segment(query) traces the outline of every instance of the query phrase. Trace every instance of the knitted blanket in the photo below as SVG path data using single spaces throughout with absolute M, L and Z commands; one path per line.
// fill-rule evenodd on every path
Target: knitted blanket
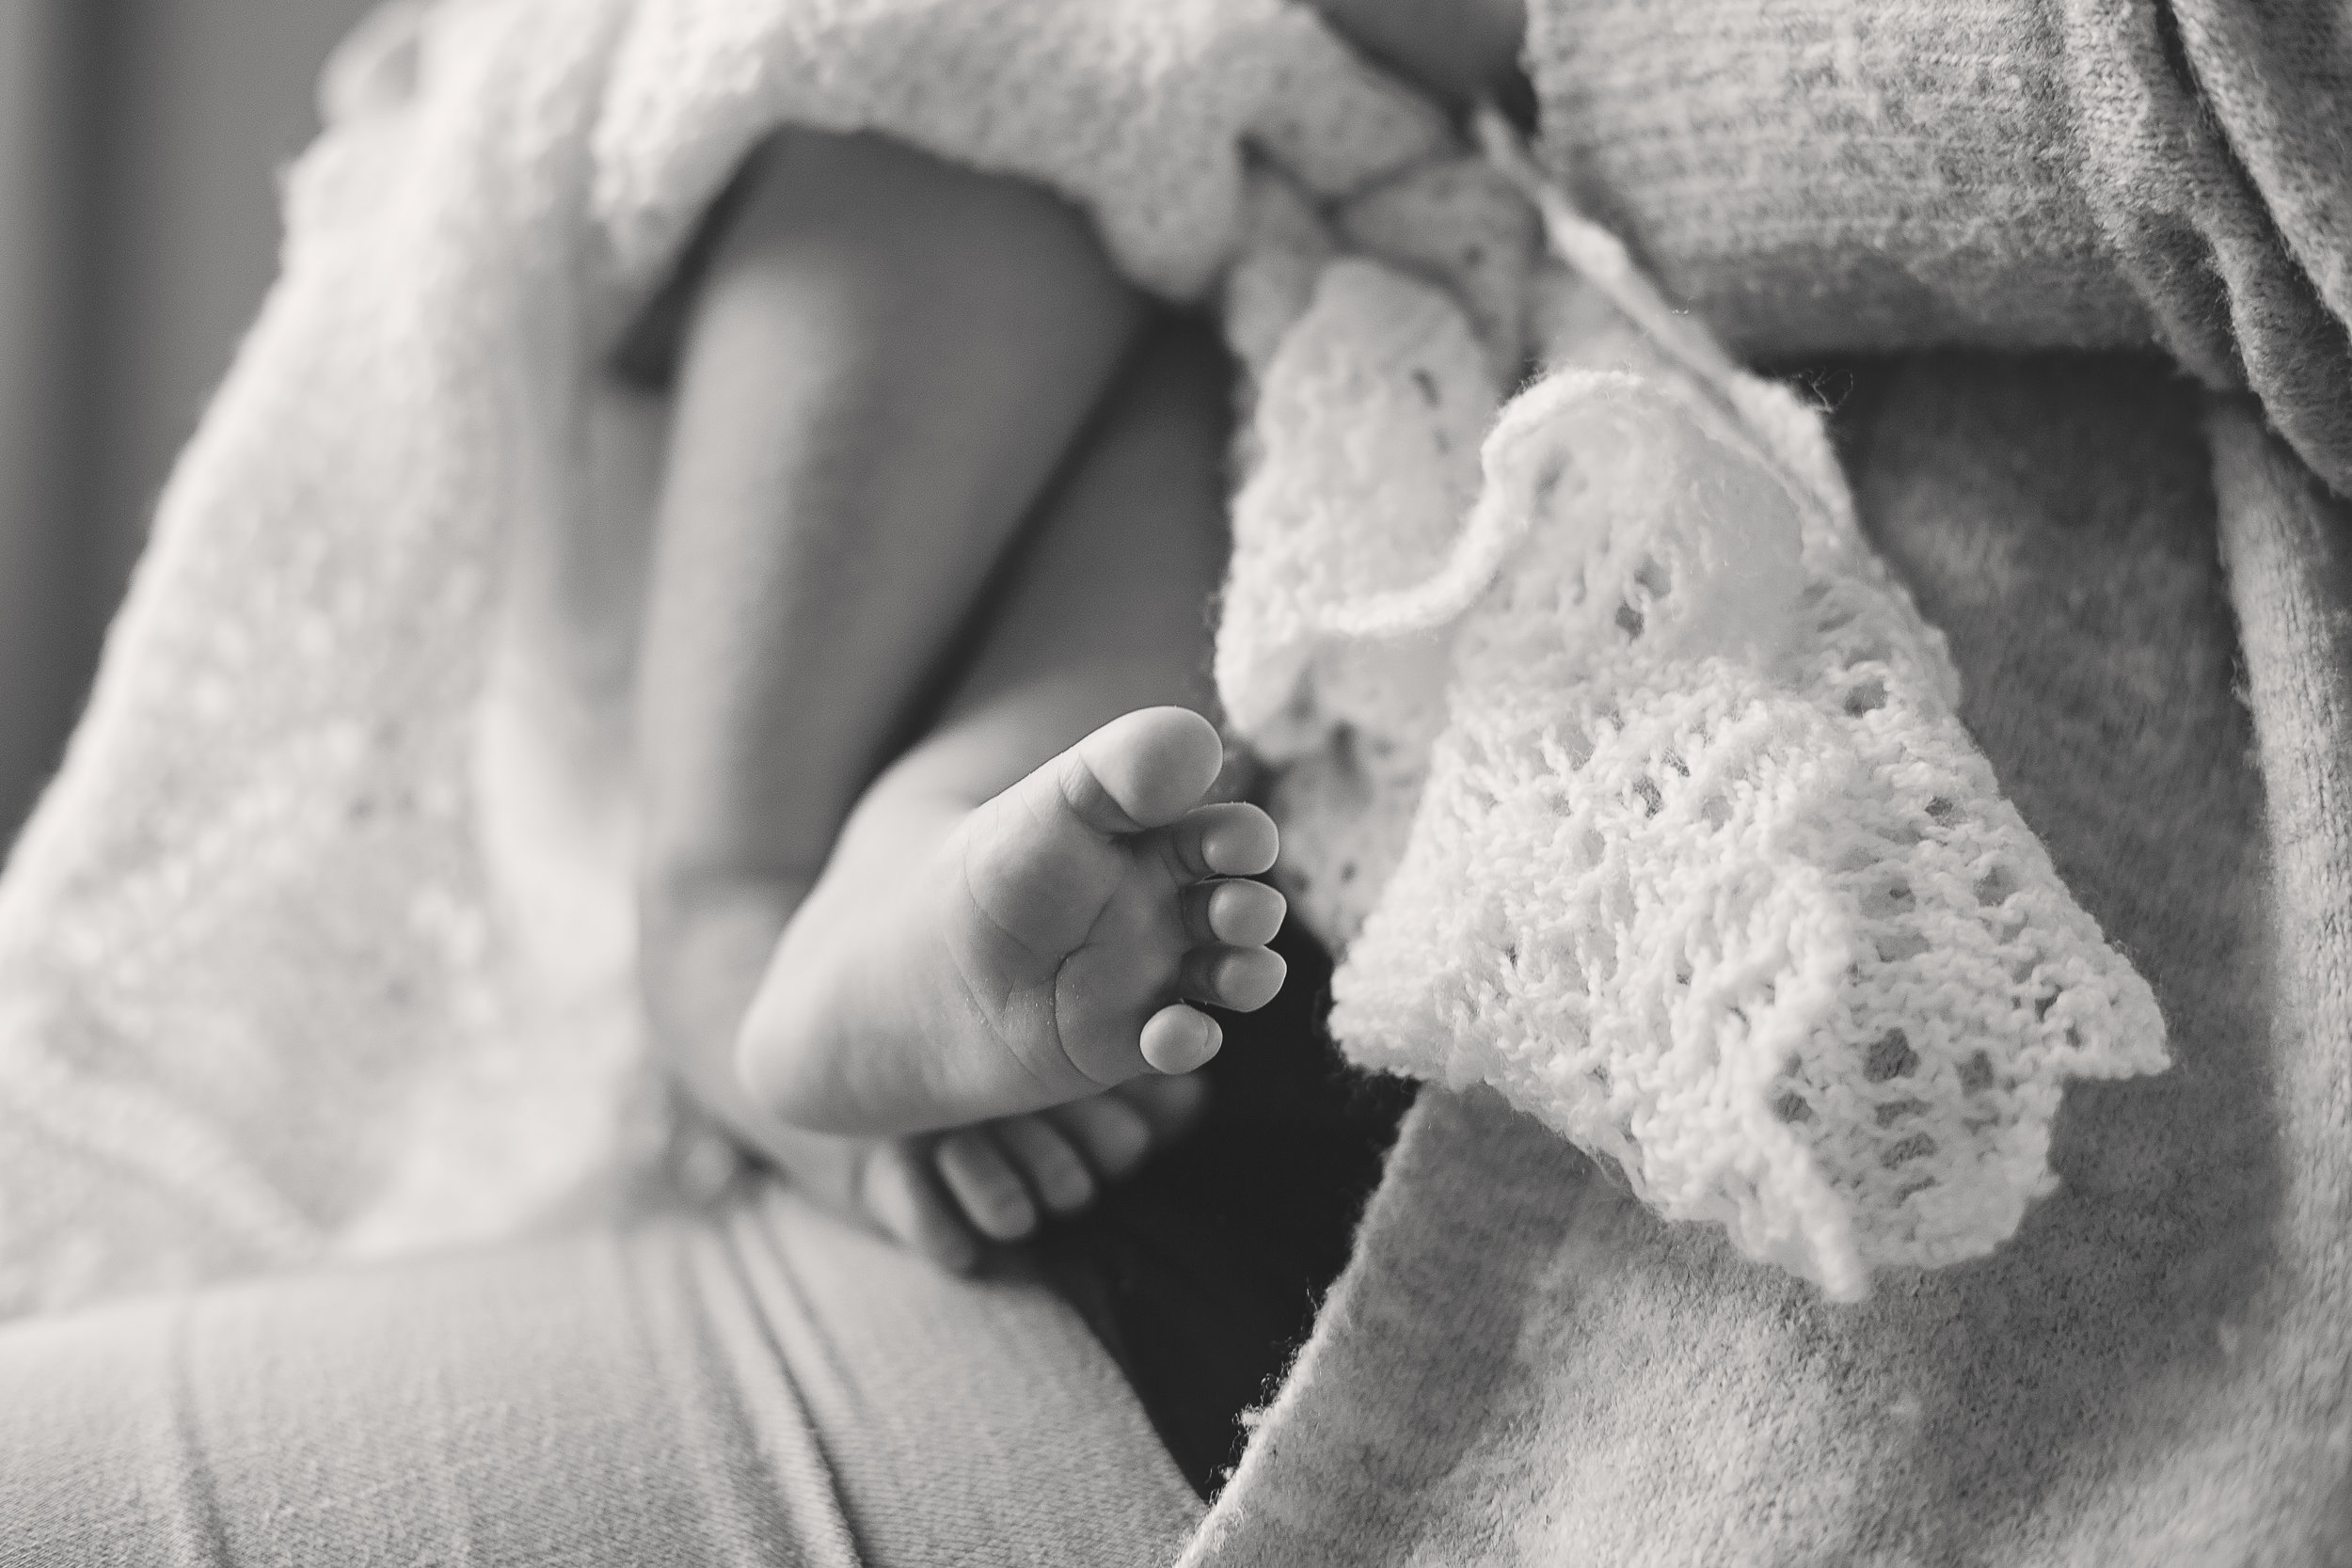
M 404 12 L 368 68 L 415 79 L 404 103 L 334 129 L 294 175 L 285 276 L 173 483 L 74 752 L 0 884 L 0 1288 L 20 1307 L 287 1259 L 502 1232 L 644 1169 L 660 1131 L 627 1000 L 626 828 L 609 764 L 626 637 L 578 612 L 613 582 L 614 492 L 594 477 L 644 431 L 596 369 L 747 147 L 776 123 L 873 129 L 1063 190 L 1145 287 L 1217 304 L 1251 380 L 1218 677 L 1233 725 L 1276 764 L 1294 890 L 1344 953 L 1333 1028 L 1358 1060 L 1446 1083 L 1417 1116 L 1335 1301 L 1196 1550 L 1206 1558 L 1665 1556 L 1951 1558 L 1993 1542 L 2141 1544 L 2174 1528 L 2170 1472 L 2205 1390 L 2271 1387 L 2234 1365 L 2172 1399 L 2069 1417 L 2031 1397 L 1988 1410 L 1945 1325 L 1871 1293 L 2004 1304 L 2029 1342 L 2070 1322 L 2072 1210 L 1973 1270 L 2048 1192 L 2064 1084 L 2164 1065 L 2155 997 L 2074 898 L 1969 734 L 2006 734 L 1866 535 L 1816 413 L 1738 369 L 1563 194 L 1611 218 L 1751 352 L 1973 341 L 2168 346 L 2216 386 L 2247 385 L 2323 476 L 2343 477 L 2343 217 L 2325 150 L 2212 145 L 2298 92 L 2325 104 L 2330 55 L 2269 70 L 2257 40 L 2089 7 L 2051 44 L 1995 4 L 1866 22 L 1838 5 L 1775 10 L 1740 70 L 1711 75 L 1605 5 L 1537 8 L 1551 180 L 1485 150 L 1275 0 L 1118 6 L 1080 0 L 457 0 Z M 1980 33 L 1979 94 L 2074 155 L 2004 172 L 1936 168 L 1979 251 L 2010 262 L 2029 232 L 2052 250 L 2009 272 L 1968 264 L 1922 202 L 1889 229 L 1740 221 L 1714 253 L 1639 208 L 1707 175 L 1710 114 L 1645 128 L 1653 103 L 1777 91 L 1804 148 L 1852 131 L 1790 107 L 1808 71 L 1883 115 L 1942 25 Z M 2261 1517 L 2283 1542 L 2344 1474 L 2342 1356 L 2233 1467 L 2288 1456 Z M 1901 1488 L 1954 1430 L 1988 1451 L 2005 1435 L 2069 1479 L 1994 1511 L 2018 1532 L 1972 1535 L 1967 1486 Z M 2320 1356 L 2340 1250 L 2262 1296 L 2261 1355 Z M 1823 257 L 1843 335 L 1775 304 L 1774 244 Z M 2244 413 L 2216 416 L 2250 483 L 2304 504 Z M 1769 136 L 1729 154 L 1761 190 L 1845 178 L 1849 150 L 1753 179 Z M 2183 103 L 2181 51 L 2239 95 L 2235 119 Z M 2176 1154 L 2103 1099 L 2116 1161 Z M 2146 261 L 2187 233 L 2215 260 L 2189 278 Z M 1620 1171 L 1637 1206 L 1615 1216 L 1579 1148 Z M 1852 257 L 1944 256 L 1890 282 Z M 1597 1327 L 1574 1307 L 1588 1277 L 1620 1315 Z M 2187 184 L 2171 223 L 2130 193 Z M 2297 338 L 2267 288 L 2335 331 Z M 2130 694 L 2169 713 L 2158 670 Z

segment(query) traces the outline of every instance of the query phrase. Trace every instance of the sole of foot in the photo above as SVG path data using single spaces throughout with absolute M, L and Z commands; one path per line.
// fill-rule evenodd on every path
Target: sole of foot
M 1114 721 L 943 829 L 931 853 L 858 851 L 850 834 L 787 933 L 740 1036 L 738 1065 L 759 1103 L 790 1124 L 836 1133 L 912 1133 L 1019 1116 L 1089 1097 L 1145 1073 L 1184 1074 L 1207 1062 L 1221 1045 L 1221 1031 L 1202 1005 L 1250 1011 L 1271 1001 L 1284 978 L 1283 961 L 1266 947 L 1285 913 L 1281 895 L 1251 879 L 1272 867 L 1279 843 L 1273 820 L 1252 804 L 1203 802 L 1224 759 L 1215 726 L 1187 708 L 1141 709 Z

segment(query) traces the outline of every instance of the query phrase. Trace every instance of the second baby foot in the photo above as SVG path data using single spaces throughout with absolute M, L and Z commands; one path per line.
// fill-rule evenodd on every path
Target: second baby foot
M 1285 966 L 1267 947 L 1284 915 L 1280 895 L 1247 879 L 1271 867 L 1279 842 L 1273 821 L 1250 804 L 1201 804 L 1224 760 L 1216 728 L 1190 710 L 1167 706 L 1127 713 L 975 809 L 878 787 L 783 938 L 741 1034 L 738 1061 L 755 1100 L 787 1123 L 833 1132 L 898 1133 L 969 1124 L 1072 1101 L 1146 1072 L 1185 1073 L 1210 1060 L 1222 1041 L 1218 1024 L 1191 1002 L 1253 1011 L 1279 991 Z

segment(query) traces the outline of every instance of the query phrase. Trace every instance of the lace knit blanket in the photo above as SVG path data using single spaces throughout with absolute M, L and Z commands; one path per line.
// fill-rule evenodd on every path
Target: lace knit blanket
M 1950 1263 L 1997 1247 L 2048 1182 L 2049 1132 L 2066 1081 L 2161 1069 L 2164 1028 L 2147 987 L 2065 889 L 1959 722 L 1946 648 L 1865 544 L 1817 416 L 1793 393 L 1740 372 L 1495 135 L 1484 148 L 1279 0 L 452 0 L 390 9 L 345 71 L 376 73 L 375 110 L 335 125 L 292 176 L 284 275 L 173 481 L 72 753 L 0 883 L 0 1312 L 265 1265 L 507 1232 L 574 1204 L 608 1204 L 654 1164 L 667 1128 L 631 1003 L 620 693 L 627 691 L 628 489 L 600 480 L 651 437 L 598 368 L 744 151 L 777 123 L 871 129 L 1068 194 L 1142 286 L 1217 306 L 1248 377 L 1232 564 L 1216 672 L 1233 729 L 1273 763 L 1290 891 L 1343 955 L 1332 1027 L 1357 1062 L 1462 1086 L 1483 1082 L 1620 1170 L 1642 1197 L 1851 1300 L 1883 1266 Z

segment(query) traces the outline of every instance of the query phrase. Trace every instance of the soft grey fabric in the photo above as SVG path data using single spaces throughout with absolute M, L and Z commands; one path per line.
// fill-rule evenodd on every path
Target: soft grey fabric
M 1540 1129 L 1490 1100 L 1425 1096 L 1304 1358 L 1214 1514 L 1193 1560 L 1224 1563 L 1475 1561 L 1642 1563 L 2307 1564 L 2352 1561 L 2352 860 L 2345 821 L 2352 720 L 2344 681 L 2352 601 L 2343 556 L 2352 519 L 2239 404 L 2212 415 L 2219 463 L 2209 466 L 2199 393 L 2153 360 L 1922 357 L 1857 388 L 1848 405 L 1856 491 L 1877 542 L 1953 641 L 1967 721 L 2076 893 L 2153 980 L 2169 1018 L 2176 1066 L 2160 1078 L 2070 1090 L 2052 1159 L 2063 1184 L 1994 1258 L 1947 1271 L 1886 1278 L 1863 1307 L 1841 1309 L 1693 1227 L 1665 1226 Z
M 10 1325 L 0 1340 L 0 1564 L 9 1568 L 191 1568 L 442 1563 L 495 1568 L 565 1563 L 665 1568 L 948 1563 L 1142 1567 L 1169 1561 L 1201 1512 L 1112 1364 L 1077 1319 L 1040 1287 L 957 1281 L 898 1250 L 833 1225 L 769 1185 L 740 1191 L 704 1214 L 656 1218 L 633 1227 L 364 1272 L 263 1281 Z
M 1534 0 L 1529 58 L 1541 100 L 1547 155 L 1557 172 L 1643 250 L 1668 288 L 1746 352 L 1768 359 L 1951 345 L 2167 349 L 2211 388 L 2250 388 L 2303 459 L 2344 494 L 2352 486 L 2352 11 L 2335 0 Z
M 1878 350 L 1840 410 L 1857 499 L 1877 544 L 1952 643 L 1967 722 L 2072 888 L 2157 989 L 2176 1065 L 2158 1079 L 2070 1090 L 2052 1157 L 2062 1185 L 1993 1259 L 1883 1283 L 1868 1304 L 1839 1309 L 1694 1228 L 1665 1226 L 1574 1152 L 1490 1098 L 1424 1097 L 1309 1346 L 1187 1560 L 1223 1564 L 1422 1562 L 2315 1565 L 2352 1563 L 2352 9 L 2316 0 L 2251 7 L 2224 0 L 1537 0 L 1530 47 L 1552 168 L 1631 237 L 1672 291 L 1751 355 L 1786 361 Z

